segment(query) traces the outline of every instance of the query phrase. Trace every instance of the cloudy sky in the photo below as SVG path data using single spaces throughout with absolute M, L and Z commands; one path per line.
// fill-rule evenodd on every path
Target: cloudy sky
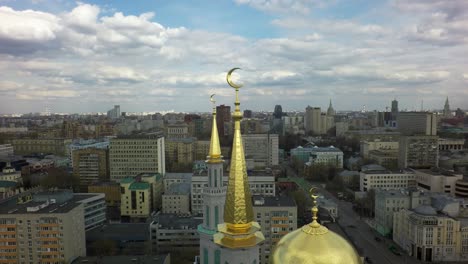
M 120 103 L 122 111 L 210 111 L 209 94 L 217 93 L 217 103 L 232 105 L 234 92 L 225 82 L 225 72 L 235 66 L 243 68 L 235 78 L 246 85 L 241 92 L 242 109 L 273 110 L 275 104 L 281 104 L 284 110 L 303 110 L 307 105 L 326 107 L 331 97 L 337 110 L 356 109 L 385 109 L 395 97 L 399 100 L 401 109 L 420 110 L 422 100 L 426 109 L 442 108 L 447 95 L 453 107 L 468 108 L 468 0 L 252 0 L 169 0 L 108 1 L 100 0 L 78 2 L 67 0 L 0 0 L 0 113 L 42 112 L 48 104 L 54 112 L 103 112 Z

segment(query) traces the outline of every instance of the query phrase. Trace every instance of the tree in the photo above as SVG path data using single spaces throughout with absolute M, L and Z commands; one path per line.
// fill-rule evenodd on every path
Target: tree
M 292 191 L 290 194 L 291 197 L 295 200 L 297 207 L 297 218 L 303 219 L 305 215 L 306 210 L 310 204 L 310 202 L 308 198 L 307 199 L 307 194 L 301 189 L 297 189 L 299 190 Z
M 107 239 L 103 239 L 101 240 L 97 240 L 93 242 L 90 246 L 92 253 L 93 254 L 97 256 L 112 256 L 117 254 L 118 249 L 117 244 L 115 241 Z
M 56 188 L 54 187 L 66 189 L 71 188 L 78 188 L 79 186 L 79 179 L 66 171 L 65 169 L 53 167 L 47 170 L 47 176 L 41 180 L 40 185 L 45 188 Z

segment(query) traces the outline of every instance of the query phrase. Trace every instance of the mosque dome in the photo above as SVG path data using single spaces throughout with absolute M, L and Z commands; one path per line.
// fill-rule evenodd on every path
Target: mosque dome
M 276 245 L 272 258 L 272 264 L 292 263 L 297 264 L 362 264 L 363 262 L 361 258 L 353 246 L 345 239 L 339 235 L 329 230 L 317 222 L 317 206 L 315 205 L 313 209 L 313 222 L 284 236 Z

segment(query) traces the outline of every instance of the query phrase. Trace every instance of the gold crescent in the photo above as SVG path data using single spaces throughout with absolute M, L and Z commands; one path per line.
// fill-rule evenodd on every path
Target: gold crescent
M 214 103 L 215 103 L 215 102 L 214 98 L 213 98 L 215 94 L 212 94 L 210 97 L 210 101 Z
M 238 89 L 242 87 L 244 85 L 240 84 L 235 84 L 231 79 L 231 74 L 236 70 L 241 68 L 234 68 L 230 70 L 227 74 L 227 75 L 226 79 L 228 84 L 232 87 L 236 89 Z

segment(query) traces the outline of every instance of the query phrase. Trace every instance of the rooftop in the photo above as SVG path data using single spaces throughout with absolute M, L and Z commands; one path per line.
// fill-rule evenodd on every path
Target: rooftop
M 170 195 L 179 195 L 184 194 L 189 195 L 190 193 L 191 188 L 191 184 L 187 183 L 173 183 L 175 184 L 171 184 L 165 194 Z
M 293 198 L 288 196 L 277 196 L 273 197 L 269 196 L 252 196 L 253 202 L 253 206 L 256 207 L 296 207 L 296 204 Z
M 99 228 L 92 229 L 86 232 L 86 241 L 92 241 L 106 239 L 118 241 L 122 240 L 133 241 L 144 241 L 149 239 L 149 223 L 117 223 L 113 224 L 107 224 Z
M 156 215 L 153 219 L 153 223 L 151 224 L 159 224 L 159 228 L 168 229 L 197 229 L 197 226 L 203 222 L 202 218 L 196 218 L 192 216 L 188 217 L 181 217 L 180 215 L 174 214 L 158 214 L 160 215 Z
M 140 264 L 161 264 L 168 263 L 167 259 L 169 258 L 169 255 L 142 256 L 140 255 L 136 256 L 126 255 L 121 255 L 117 256 L 109 256 L 97 257 L 99 256 L 91 257 L 90 256 L 84 257 L 80 257 L 73 261 L 72 264 L 92 263 L 107 264 L 129 264 L 133 263 Z
M 146 182 L 134 182 L 130 184 L 129 189 L 130 190 L 145 190 L 150 188 L 150 184 Z
M 340 149 L 333 146 L 325 147 L 319 147 L 315 146 L 312 148 L 312 152 L 338 152 L 342 153 L 342 151 Z
M 434 176 L 442 176 L 453 177 L 458 175 L 452 171 L 451 171 L 440 169 L 419 169 L 415 171 L 418 172 L 419 172 Z
M 164 179 L 181 179 L 190 180 L 191 176 L 192 178 L 193 173 L 169 173 L 169 172 L 164 175 Z

